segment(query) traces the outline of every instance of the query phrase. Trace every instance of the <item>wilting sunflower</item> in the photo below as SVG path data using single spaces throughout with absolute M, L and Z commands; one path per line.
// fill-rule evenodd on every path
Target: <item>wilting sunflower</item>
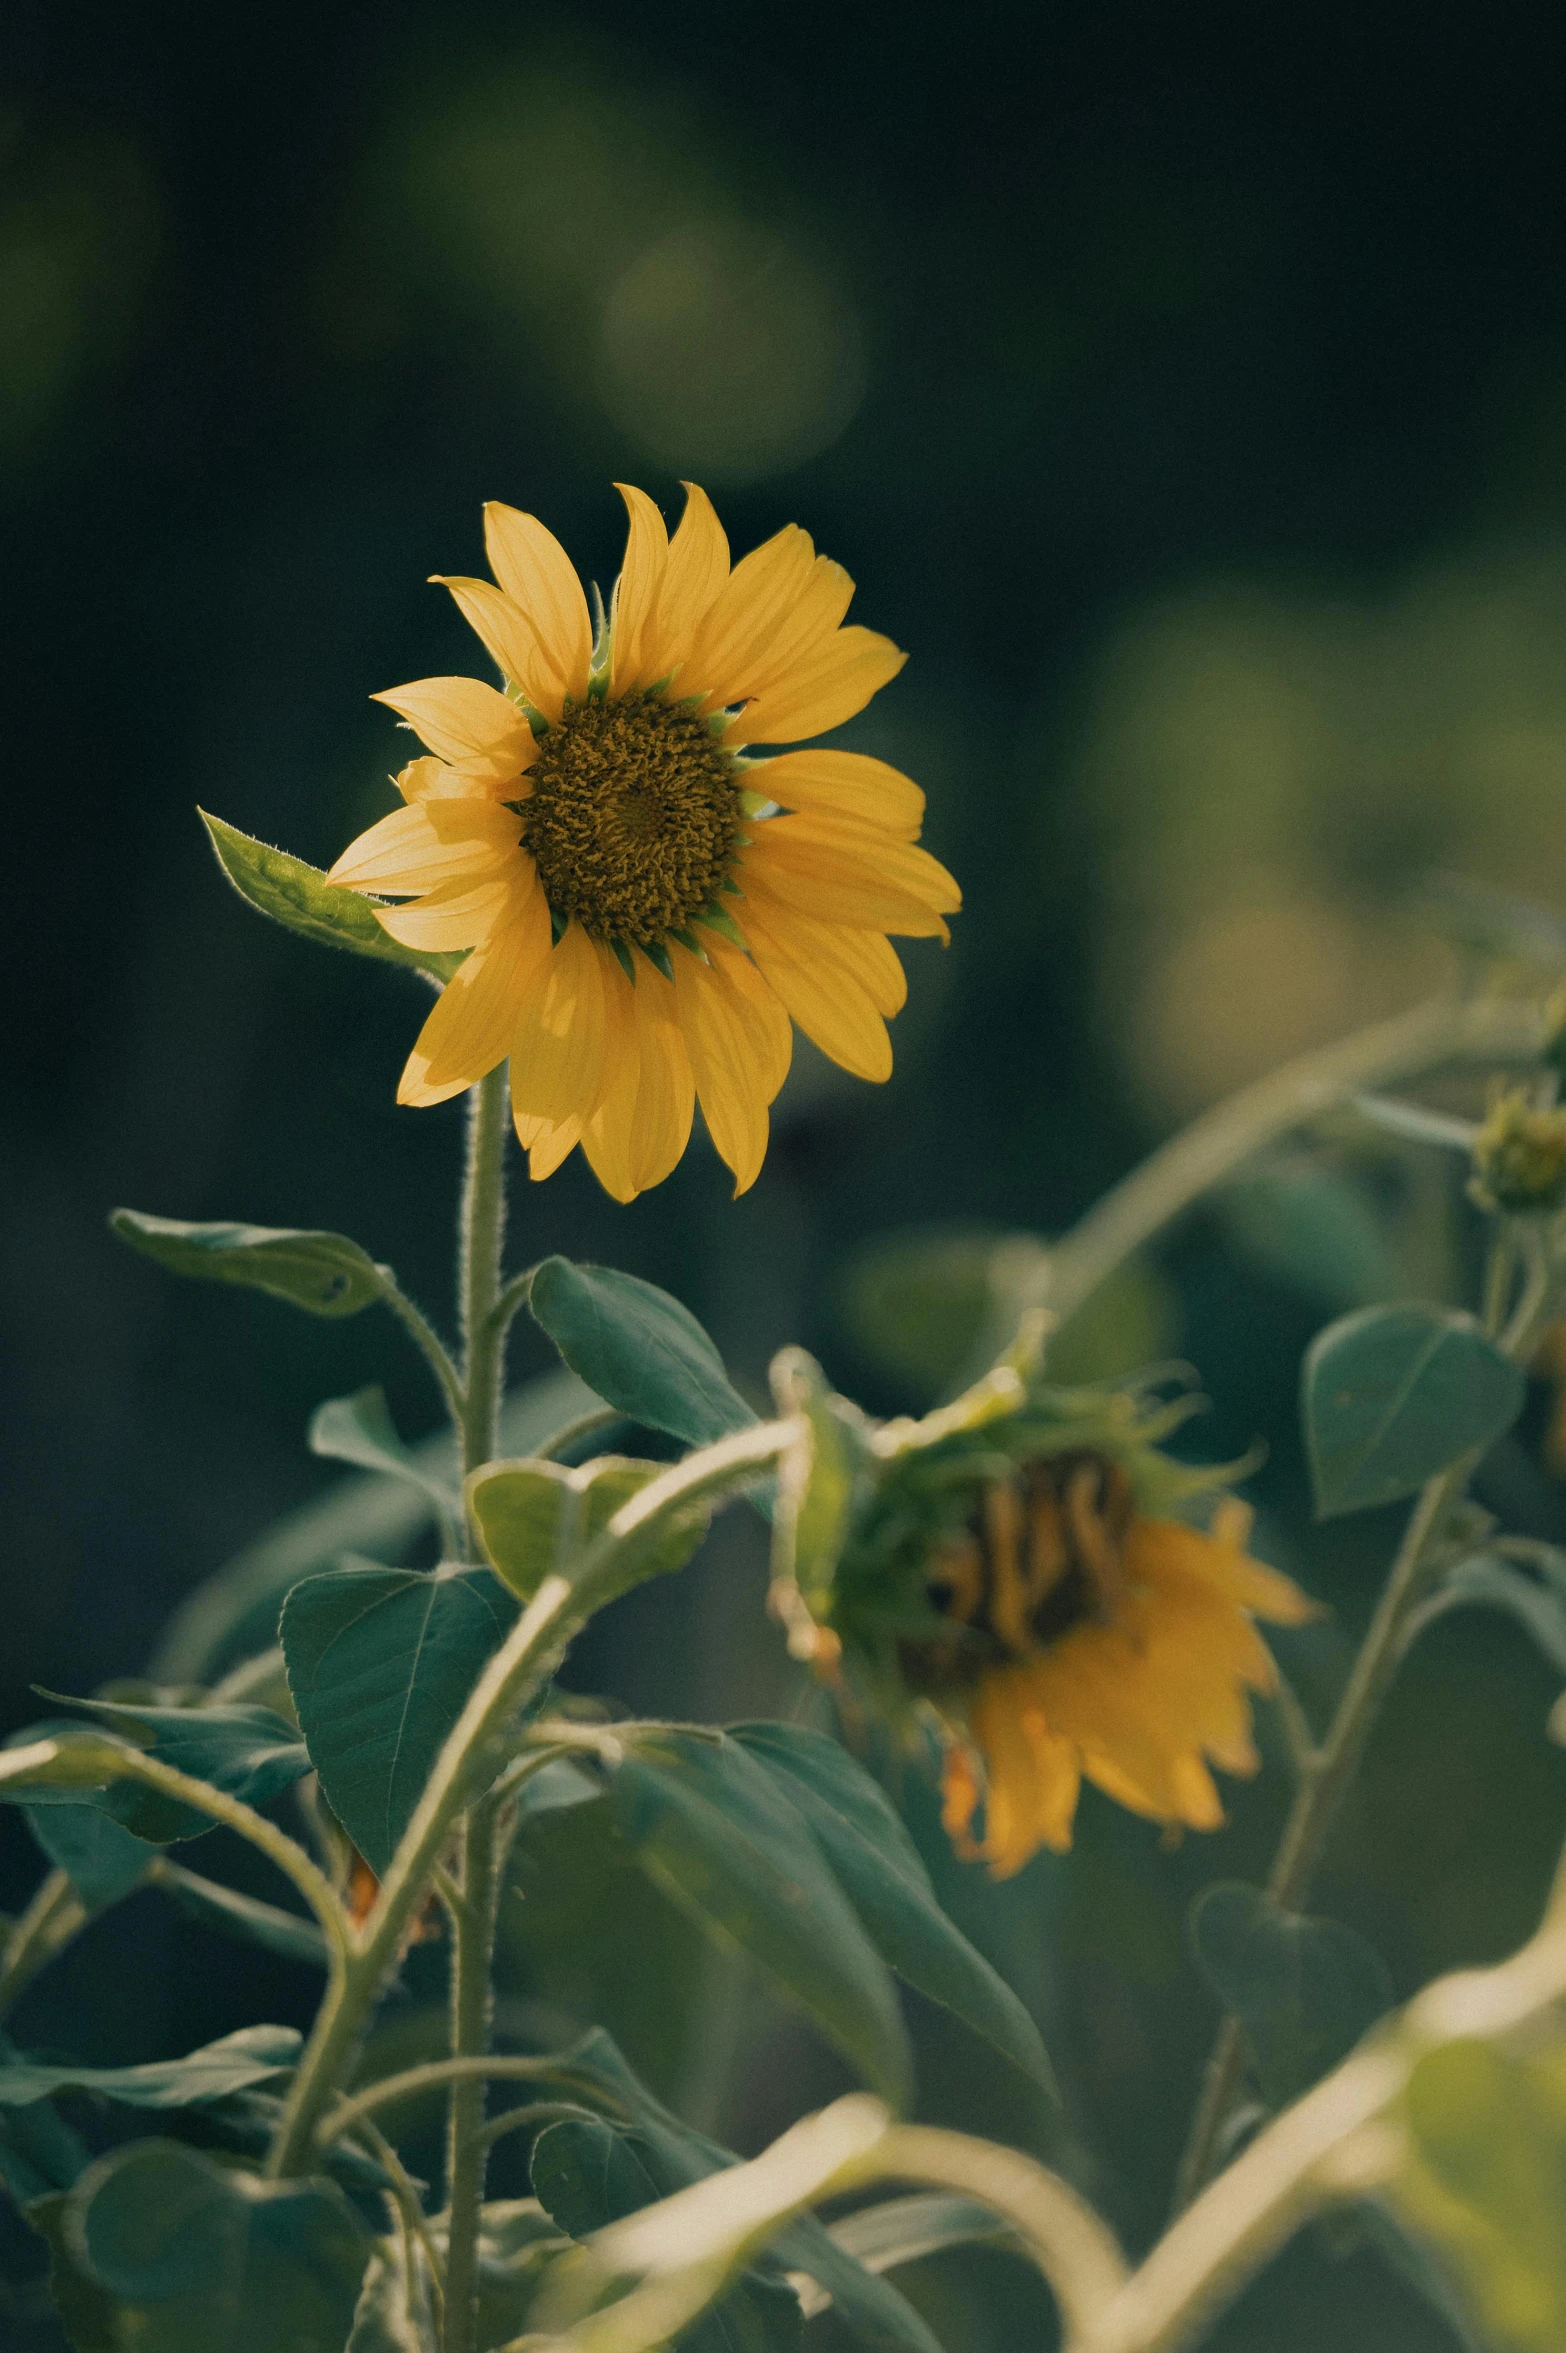
M 813 1584 L 778 1596 L 797 1650 L 850 1677 L 894 1720 L 936 1722 L 943 1754 L 943 1819 L 959 1851 L 1007 1877 L 1042 1847 L 1066 1850 L 1084 1777 L 1134 1812 L 1165 1824 L 1212 1830 L 1224 1817 L 1210 1766 L 1241 1775 L 1256 1770 L 1249 1693 L 1276 1690 L 1277 1668 L 1253 1621 L 1299 1624 L 1317 1610 L 1289 1579 L 1246 1554 L 1250 1512 L 1231 1496 L 1218 1501 L 1207 1530 L 1163 1514 L 1223 1474 L 1191 1471 L 1152 1445 L 1189 1407 L 1155 1401 L 1148 1391 L 1052 1391 L 1035 1378 L 1025 1349 L 958 1402 L 921 1422 L 871 1426 L 850 1405 L 815 1392 L 795 1353 L 780 1386 L 780 1401 L 813 1420 L 815 1452 L 832 1451 L 831 1488 L 846 1499 L 831 1570 L 818 1552 Z
M 885 1020 L 904 1003 L 905 977 L 887 934 L 942 936 L 961 895 L 947 871 L 916 845 L 924 797 L 910 780 L 880 760 L 832 749 L 795 750 L 757 761 L 752 746 L 798 743 L 841 725 L 899 671 L 905 658 L 884 636 L 843 623 L 854 583 L 791 524 L 731 568 L 725 535 L 704 492 L 692 485 L 672 541 L 652 500 L 621 485 L 631 521 L 623 569 L 595 634 L 582 586 L 561 546 L 536 518 L 493 503 L 484 512 L 493 580 L 443 581 L 500 669 L 505 691 L 466 677 L 431 678 L 381 694 L 429 747 L 396 780 L 406 803 L 355 841 L 330 872 L 334 883 L 411 902 L 376 912 L 392 937 L 425 950 L 470 950 L 426 1022 L 403 1074 L 398 1100 L 423 1105 L 449 1099 L 510 1056 L 514 1118 L 535 1179 L 550 1174 L 579 1141 L 610 1194 L 624 1201 L 668 1175 L 686 1147 L 698 1095 L 714 1144 L 745 1190 L 766 1154 L 769 1107 L 790 1065 L 792 1020 L 842 1067 L 884 1081 L 892 1065 Z

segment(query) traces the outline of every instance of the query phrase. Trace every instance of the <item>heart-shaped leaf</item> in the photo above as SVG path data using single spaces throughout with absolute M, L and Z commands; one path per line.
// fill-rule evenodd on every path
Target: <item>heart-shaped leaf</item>
M 82 1902 L 94 1912 L 120 1900 L 141 1882 L 153 1859 L 149 1846 L 100 1809 L 92 1805 L 60 1803 L 21 1808 L 31 1834 L 56 1868 L 65 1871 Z
M 346 1397 L 328 1400 L 316 1409 L 309 1426 L 308 1441 L 312 1453 L 409 1482 L 425 1493 L 449 1521 L 457 1518 L 460 1504 L 454 1487 L 404 1445 L 391 1418 L 383 1390 L 377 1383 Z
M 1327 1327 L 1308 1348 L 1303 1366 L 1303 1416 L 1318 1517 L 1329 1517 L 1407 1497 L 1461 1456 L 1489 1445 L 1515 1422 L 1526 1396 L 1525 1376 L 1490 1342 L 1472 1315 L 1418 1302 L 1366 1308 Z
M 359 1245 L 346 1237 L 323 1231 L 267 1228 L 232 1222 L 191 1223 L 120 1208 L 110 1213 L 110 1228 L 121 1239 L 170 1270 L 183 1275 L 259 1289 L 317 1315 L 332 1318 L 354 1315 L 384 1296 L 382 1272 Z
M 156 2346 L 159 2353 L 343 2353 L 371 2245 L 369 2233 L 339 2189 L 322 2180 L 272 2182 L 216 2163 L 176 2142 L 140 2141 L 116 2149 L 87 2170 L 70 2195 L 66 2234 L 90 2278 L 116 2304 L 120 2344 Z
M 1192 1907 L 1189 1930 L 1196 1961 L 1224 2006 L 1241 2023 L 1264 2097 L 1276 2108 L 1287 2104 L 1336 2065 L 1395 2001 L 1386 1964 L 1365 1939 L 1341 1923 L 1287 1913 L 1260 1890 L 1236 1881 L 1209 1886 Z
M 716 1348 L 695 1317 L 668 1293 L 632 1275 L 556 1257 L 545 1260 L 533 1277 L 528 1305 L 564 1360 L 599 1396 L 630 1419 L 701 1447 L 755 1422 L 757 1417 L 732 1387 Z
M 615 1456 L 599 1456 L 573 1470 L 547 1460 L 493 1463 L 482 1467 L 468 1480 L 468 1503 L 486 1553 L 502 1580 L 521 1601 L 530 1600 L 548 1574 L 568 1571 L 623 1505 L 666 1469 L 665 1465 Z M 710 1506 L 702 1502 L 672 1516 L 655 1541 L 628 1552 L 623 1586 L 601 1590 L 600 1604 L 651 1576 L 676 1571 L 690 1558 L 708 1526 Z
M 900 2104 L 907 2096 L 911 2063 L 893 1983 L 803 1819 L 768 1771 L 736 1741 L 665 1726 L 617 1730 L 619 1760 L 612 1777 L 613 1800 L 620 1829 L 640 1863 L 672 1899 L 721 1941 L 738 1947 L 803 2008 L 869 2082 Z
M 324 870 L 248 836 L 207 813 L 199 812 L 223 872 L 240 896 L 259 911 L 300 936 L 356 954 L 418 970 L 434 979 L 446 980 L 462 961 L 461 954 L 413 950 L 392 939 L 376 919 L 374 901 L 355 891 L 328 883 Z
M 425 1573 L 363 1564 L 307 1579 L 289 1592 L 280 1629 L 292 1695 L 310 1755 L 330 1805 L 374 1871 L 383 1873 L 423 1791 L 428 1775 L 483 1669 L 515 1621 L 516 1603 L 487 1569 L 452 1567 Z
M 803 1728 L 778 1722 L 731 1726 L 728 1736 L 760 1764 L 801 1814 L 881 1958 L 915 1990 L 950 2010 L 1035 2082 L 1053 2091 L 1053 2075 L 1037 2027 L 1017 1997 L 942 1911 L 912 1840 L 884 1792 L 836 1741 Z

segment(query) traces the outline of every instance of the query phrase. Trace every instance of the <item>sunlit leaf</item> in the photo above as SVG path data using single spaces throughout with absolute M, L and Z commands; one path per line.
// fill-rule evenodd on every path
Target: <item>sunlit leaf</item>
M 229 1796 L 260 1807 L 310 1770 L 310 1759 L 295 1727 L 272 1710 L 260 1706 L 217 1705 L 185 1709 L 111 1701 L 71 1699 L 68 1704 L 92 1715 L 112 1733 L 162 1763 Z M 94 1790 L 87 1801 L 142 1839 L 158 1846 L 199 1836 L 214 1827 L 211 1814 L 126 1777 Z M 29 1801 L 38 1806 L 72 1802 L 68 1792 L 36 1792 Z
M 1318 1516 L 1327 1517 L 1393 1501 L 1417 1492 L 1424 1482 L 1470 1451 L 1485 1448 L 1511 1426 L 1522 1409 L 1527 1389 L 1522 1372 L 1492 1344 L 1472 1315 L 1418 1302 L 1367 1308 L 1330 1326 L 1311 1343 L 1303 1367 L 1303 1414 Z
M 668 1467 L 619 1456 L 600 1456 L 573 1470 L 544 1460 L 491 1463 L 473 1474 L 467 1486 L 468 1503 L 487 1555 L 501 1579 L 520 1600 L 530 1600 L 548 1574 L 568 1572 L 620 1508 Z M 672 1516 L 655 1543 L 627 1555 L 624 1591 L 649 1576 L 677 1571 L 691 1556 L 709 1524 L 710 1507 L 702 1502 Z M 601 1599 L 613 1598 L 613 1590 L 605 1587 Z
M 434 979 L 446 980 L 462 961 L 462 955 L 410 949 L 392 939 L 376 919 L 373 902 L 358 892 L 328 883 L 324 871 L 248 836 L 202 810 L 200 814 L 223 872 L 240 896 L 259 911 L 303 937 L 359 955 L 417 970 Z
M 275 1229 L 230 1222 L 191 1223 L 120 1208 L 111 1213 L 110 1226 L 117 1236 L 167 1269 L 183 1275 L 260 1289 L 319 1316 L 333 1318 L 354 1315 L 384 1296 L 382 1273 L 364 1250 L 349 1238 L 324 1231 Z

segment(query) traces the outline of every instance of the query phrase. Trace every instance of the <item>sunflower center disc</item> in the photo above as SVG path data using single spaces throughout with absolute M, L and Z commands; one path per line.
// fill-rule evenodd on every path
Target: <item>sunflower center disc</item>
M 738 771 L 704 724 L 690 713 L 653 696 L 581 704 L 544 736 L 529 774 L 533 794 L 522 805 L 524 845 L 534 857 L 549 906 L 559 916 L 576 917 L 593 936 L 648 945 L 683 927 L 710 902 L 726 874 L 736 843 L 740 811 Z

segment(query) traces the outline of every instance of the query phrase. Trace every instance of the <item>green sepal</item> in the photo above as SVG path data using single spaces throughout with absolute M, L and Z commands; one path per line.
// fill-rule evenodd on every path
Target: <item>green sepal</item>
M 695 925 L 712 931 L 742 951 L 748 948 L 744 936 L 731 915 L 714 901 L 698 912 L 692 919 Z
M 330 884 L 322 870 L 248 836 L 206 812 L 199 811 L 222 871 L 239 895 L 260 912 L 303 937 L 359 955 L 399 965 L 444 983 L 463 961 L 463 953 L 438 953 L 411 949 L 392 939 L 376 919 L 374 901 L 351 889 Z
M 642 953 L 661 975 L 672 983 L 674 975 L 667 948 L 661 940 L 645 943 L 639 943 Z
M 636 971 L 633 955 L 628 945 L 620 938 L 612 938 L 607 943 L 629 982 L 634 986 L 636 981 Z

